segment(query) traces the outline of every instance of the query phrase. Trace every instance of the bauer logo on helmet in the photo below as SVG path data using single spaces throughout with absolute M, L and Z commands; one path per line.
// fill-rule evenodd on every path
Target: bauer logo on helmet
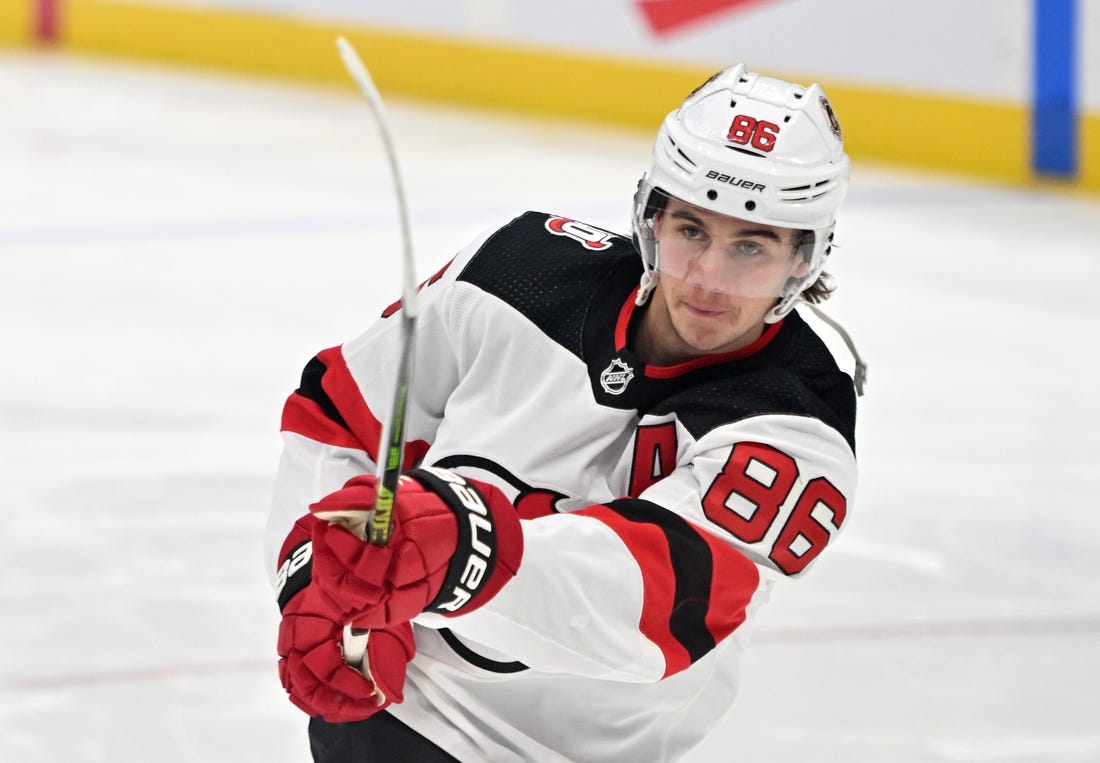
M 706 174 L 706 178 L 719 182 L 728 184 L 732 186 L 742 188 L 756 192 L 763 192 L 766 188 L 765 184 L 757 183 L 752 181 L 713 170 L 709 170 Z

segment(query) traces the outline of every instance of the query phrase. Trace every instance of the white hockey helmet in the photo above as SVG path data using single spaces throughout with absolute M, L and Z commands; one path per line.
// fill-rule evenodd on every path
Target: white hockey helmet
M 844 151 L 839 123 L 819 84 L 808 87 L 747 71 L 743 63 L 716 73 L 665 118 L 654 143 L 652 167 L 641 180 L 634 201 L 632 225 L 645 266 L 637 302 L 642 305 L 655 285 L 660 265 L 652 219 L 669 196 L 724 215 L 773 226 L 813 231 L 805 240 L 802 253 L 809 265 L 809 273 L 801 278 L 791 278 L 776 296 L 780 301 L 767 317 L 774 323 L 793 308 L 802 292 L 818 279 L 831 246 L 836 213 L 848 190 L 849 160 Z

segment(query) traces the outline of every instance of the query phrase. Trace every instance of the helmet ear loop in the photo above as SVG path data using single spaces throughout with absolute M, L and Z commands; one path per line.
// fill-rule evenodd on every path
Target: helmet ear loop
M 801 294 L 815 282 L 824 268 L 825 252 L 817 257 L 818 236 L 815 232 L 813 243 L 808 247 L 810 252 L 808 258 L 803 254 L 803 259 L 810 265 L 810 269 L 806 276 L 799 278 L 790 277 L 784 288 L 779 301 L 765 316 L 764 321 L 768 324 L 776 323 L 781 320 L 795 308 L 802 299 Z M 805 247 L 800 247 L 801 254 Z M 816 258 L 817 264 L 813 265 Z
M 764 320 L 765 324 L 773 324 L 783 319 L 797 304 L 801 299 L 801 291 L 798 291 L 785 297 L 765 315 Z

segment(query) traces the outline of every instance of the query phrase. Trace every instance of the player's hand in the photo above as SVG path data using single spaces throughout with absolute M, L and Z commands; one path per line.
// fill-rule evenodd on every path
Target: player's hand
M 407 664 L 415 654 L 411 624 L 404 623 L 368 632 L 364 657 L 358 667 L 350 666 L 343 655 L 344 626 L 331 618 L 335 615 L 317 592 L 308 587 L 293 598 L 283 614 L 278 636 L 279 670 L 280 679 L 292 702 L 311 716 L 320 716 L 331 722 L 346 722 L 366 719 L 390 705 L 402 701 Z
M 313 529 L 313 581 L 320 590 L 360 626 L 375 628 L 408 621 L 426 610 L 448 615 L 470 612 L 488 601 L 515 575 L 523 554 L 523 533 L 514 507 L 496 487 L 465 478 L 448 469 L 428 468 L 410 471 L 400 479 L 393 508 L 393 530 L 387 546 L 372 546 L 340 525 L 318 522 Z M 355 512 L 366 512 L 375 504 L 375 477 L 366 475 L 351 479 L 345 487 L 309 507 L 318 519 L 346 519 Z
M 411 627 L 407 622 L 368 632 L 364 646 L 361 639 L 345 639 L 345 614 L 312 583 L 312 552 L 311 529 L 320 522 L 308 514 L 296 523 L 282 549 L 282 563 L 278 572 L 278 601 L 282 616 L 278 634 L 279 673 L 281 681 L 292 702 L 311 716 L 321 716 L 332 723 L 366 719 L 392 703 L 402 701 L 407 664 L 416 652 Z M 343 653 L 344 643 L 351 643 L 359 649 L 350 659 L 356 666 L 349 665 Z

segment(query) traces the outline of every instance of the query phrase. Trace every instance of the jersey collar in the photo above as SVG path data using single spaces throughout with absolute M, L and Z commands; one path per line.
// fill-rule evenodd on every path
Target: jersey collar
M 751 344 L 732 352 L 703 355 L 681 363 L 670 365 L 646 365 L 644 373 L 646 377 L 660 379 L 673 378 L 707 366 L 743 359 L 758 353 L 772 341 L 782 327 L 783 319 L 766 326 L 761 336 Z M 616 353 L 621 353 L 626 347 L 631 322 L 635 316 L 638 287 L 635 287 L 627 297 L 621 308 L 616 322 L 614 340 Z

